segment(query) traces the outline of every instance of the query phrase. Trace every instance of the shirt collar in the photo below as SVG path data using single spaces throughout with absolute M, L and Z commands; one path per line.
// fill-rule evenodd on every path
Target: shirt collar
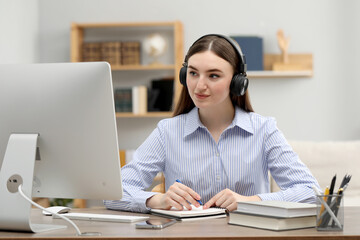
M 203 128 L 205 127 L 202 123 L 199 118 L 198 109 L 199 108 L 195 107 L 187 114 L 186 120 L 184 136 L 185 137 L 191 134 L 197 130 L 199 128 Z
M 232 122 L 228 128 L 238 127 L 252 134 L 254 133 L 254 130 L 251 121 L 250 116 L 251 115 L 238 107 L 235 107 L 235 116 Z M 205 127 L 202 123 L 199 118 L 198 109 L 199 108 L 195 107 L 187 114 L 186 120 L 184 136 L 185 137 L 191 134 L 197 130 L 199 128 L 205 128 Z
M 229 127 L 236 126 L 252 134 L 254 134 L 254 129 L 251 120 L 251 114 L 238 107 L 235 107 L 235 115 L 234 119 L 232 123 Z

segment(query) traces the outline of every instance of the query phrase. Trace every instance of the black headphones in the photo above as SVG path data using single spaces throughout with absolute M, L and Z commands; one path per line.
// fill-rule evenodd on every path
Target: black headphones
M 234 74 L 233 78 L 232 78 L 230 86 L 230 90 L 233 94 L 237 96 L 241 96 L 244 95 L 248 87 L 249 83 L 246 72 L 247 68 L 246 65 L 246 61 L 245 57 L 242 53 L 240 46 L 232 39 L 231 38 L 224 35 L 216 34 L 208 34 L 201 37 L 193 43 L 193 44 L 190 48 L 197 42 L 205 37 L 210 36 L 216 36 L 224 39 L 232 45 L 238 55 L 240 61 L 238 69 L 239 73 Z M 187 66 L 186 58 L 182 68 L 180 69 L 179 78 L 182 85 L 186 86 Z

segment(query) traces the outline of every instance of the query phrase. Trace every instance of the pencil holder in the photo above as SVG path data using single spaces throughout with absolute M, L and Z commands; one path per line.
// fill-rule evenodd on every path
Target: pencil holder
M 344 224 L 344 195 L 334 194 L 332 195 L 317 195 L 316 198 L 317 210 L 316 227 L 318 231 L 342 231 Z

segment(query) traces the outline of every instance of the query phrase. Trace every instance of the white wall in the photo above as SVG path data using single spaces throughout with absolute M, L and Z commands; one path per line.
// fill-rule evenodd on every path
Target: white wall
M 358 107 L 360 86 L 360 72 L 358 67 L 360 34 L 360 17 L 357 13 L 360 8 L 360 3 L 356 0 L 343 1 L 339 0 L 226 0 L 222 1 L 208 0 L 133 0 L 39 0 L 40 62 L 61 62 L 70 60 L 70 22 L 103 22 L 166 21 L 181 20 L 184 25 L 185 47 L 186 51 L 193 41 L 203 34 L 210 33 L 257 35 L 264 37 L 264 49 L 266 53 L 279 53 L 276 38 L 276 31 L 282 28 L 287 36 L 291 37 L 289 53 L 312 53 L 314 57 L 314 77 L 295 79 L 253 79 L 249 89 L 255 111 L 263 115 L 276 117 L 279 127 L 288 139 L 305 140 L 347 140 L 360 138 L 360 108 Z M 118 119 L 121 148 L 136 148 L 152 130 L 159 119 Z
M 30 63 L 37 62 L 39 53 L 38 44 L 38 36 L 39 38 L 38 29 L 39 28 L 38 21 L 39 16 L 38 9 L 38 0 L 0 0 L 0 30 L 1 28 L 0 37 L 0 63 Z

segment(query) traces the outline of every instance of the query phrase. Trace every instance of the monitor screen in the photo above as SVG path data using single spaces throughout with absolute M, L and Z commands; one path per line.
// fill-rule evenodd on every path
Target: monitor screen
M 89 62 L 87 63 L 14 64 L 0 64 L 0 178 L 1 190 L 0 208 L 14 201 L 22 201 L 16 193 L 12 193 L 5 187 L 11 176 L 16 175 L 24 178 L 23 184 L 33 191 L 27 193 L 29 197 L 69 198 L 96 199 L 120 199 L 122 195 L 122 189 L 115 114 L 111 73 L 109 64 L 105 62 Z M 22 148 L 22 136 L 37 136 L 35 156 Z M 33 173 L 33 181 L 26 180 L 27 172 Z M 27 158 L 36 159 L 34 164 L 29 166 Z M 9 141 L 11 135 L 15 140 Z

